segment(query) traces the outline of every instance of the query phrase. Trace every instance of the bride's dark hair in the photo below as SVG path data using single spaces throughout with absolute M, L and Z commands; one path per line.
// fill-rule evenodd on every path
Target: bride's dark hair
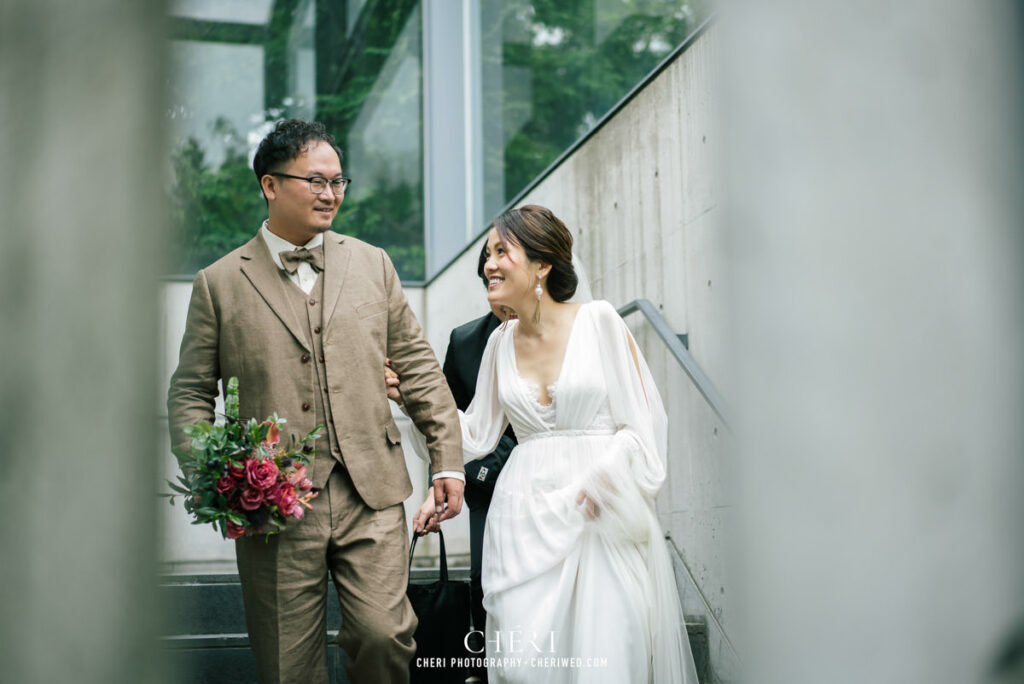
M 566 226 L 547 208 L 537 205 L 525 205 L 517 209 L 513 209 L 495 219 L 493 225 L 502 239 L 520 245 L 523 249 L 528 259 L 549 264 L 551 269 L 546 279 L 546 288 L 555 301 L 563 302 L 574 296 L 578 283 L 578 278 L 572 263 L 572 252 L 573 238 Z

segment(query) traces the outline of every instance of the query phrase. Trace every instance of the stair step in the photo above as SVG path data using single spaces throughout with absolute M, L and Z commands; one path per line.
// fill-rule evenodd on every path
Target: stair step
M 238 575 L 234 573 L 174 574 L 161 576 L 160 590 L 164 619 L 162 645 L 181 680 L 203 684 L 234 684 L 257 683 L 258 679 L 245 625 L 243 600 Z M 343 653 L 337 645 L 337 633 L 341 623 L 340 608 L 334 584 L 325 578 L 328 588 L 327 611 L 327 626 L 328 660 L 332 684 L 347 684 L 348 680 L 343 667 Z M 703 617 L 685 616 L 685 624 L 700 681 L 708 681 L 709 667 L 709 650 L 706 621 Z M 437 568 L 412 568 L 410 582 L 419 583 L 437 581 Z M 449 577 L 454 580 L 468 580 L 469 568 L 450 568 Z

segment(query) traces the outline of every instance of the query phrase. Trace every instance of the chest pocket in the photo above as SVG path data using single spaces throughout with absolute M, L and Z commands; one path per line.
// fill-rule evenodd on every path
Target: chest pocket
M 387 312 L 387 298 L 376 301 L 356 306 L 356 311 L 357 317 L 362 320 Z

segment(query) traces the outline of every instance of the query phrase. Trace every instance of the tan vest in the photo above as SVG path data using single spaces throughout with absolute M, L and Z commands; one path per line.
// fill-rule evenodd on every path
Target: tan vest
M 316 482 L 325 482 L 336 462 L 344 466 L 332 417 L 330 397 L 326 374 L 325 358 L 321 332 L 323 328 L 323 279 L 321 274 L 317 279 L 311 292 L 307 295 L 285 275 L 290 304 L 302 328 L 313 354 L 303 356 L 304 362 L 314 364 L 316 387 L 312 409 L 315 416 L 315 424 L 324 426 L 320 437 L 315 443 L 315 454 L 311 460 L 312 480 Z

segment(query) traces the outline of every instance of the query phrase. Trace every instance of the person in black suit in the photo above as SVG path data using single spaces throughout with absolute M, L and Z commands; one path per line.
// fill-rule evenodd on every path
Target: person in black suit
M 498 475 L 517 443 L 512 427 L 508 426 L 495 451 L 483 458 L 466 463 L 464 500 L 470 510 L 470 535 L 472 614 L 474 630 L 485 631 L 486 615 L 482 603 L 481 574 L 483 539 L 487 512 Z M 492 305 L 492 312 L 455 328 L 451 332 L 443 366 L 443 372 L 459 409 L 465 411 L 473 399 L 483 353 L 492 332 L 513 314 L 510 310 Z M 401 404 L 399 380 L 395 374 L 387 371 L 388 396 Z M 488 280 L 483 271 L 486 255 L 486 243 L 479 257 L 477 272 L 486 289 Z M 467 681 L 487 682 L 486 668 L 472 669 Z M 482 653 L 484 646 L 482 634 L 473 634 L 479 638 L 479 643 L 470 642 L 471 649 Z

